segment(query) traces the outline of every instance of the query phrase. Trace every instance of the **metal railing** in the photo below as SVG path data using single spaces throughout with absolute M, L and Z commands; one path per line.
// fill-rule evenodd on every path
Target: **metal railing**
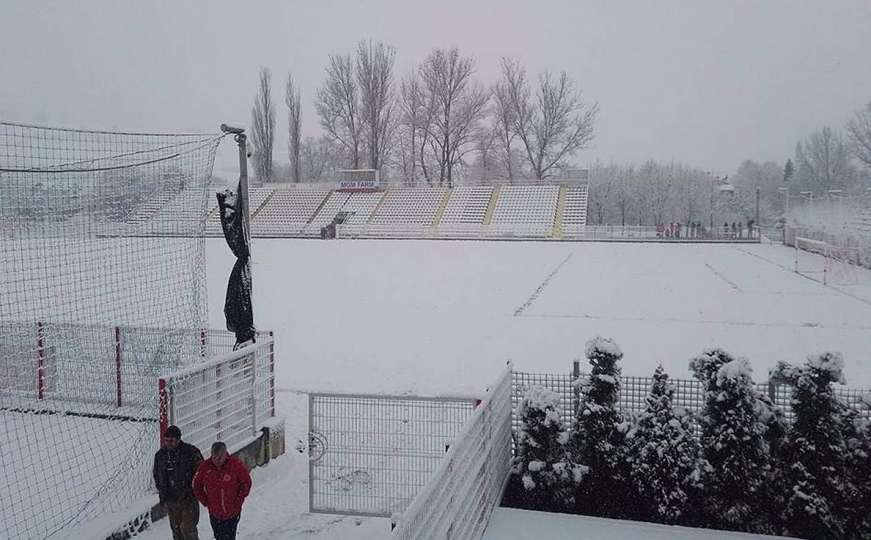
M 513 413 L 512 424 L 516 430 L 520 425 L 520 419 L 517 413 L 519 403 L 530 386 L 541 386 L 556 392 L 560 398 L 560 416 L 567 426 L 573 423 L 582 397 L 579 386 L 574 381 L 582 381 L 589 375 L 580 371 L 580 364 L 575 360 L 571 373 L 533 373 L 514 371 L 511 394 Z M 621 376 L 617 407 L 625 414 L 630 416 L 644 411 L 647 406 L 646 399 L 653 381 L 652 377 Z M 673 404 L 694 413 L 700 412 L 705 407 L 705 393 L 702 383 L 694 379 L 679 379 L 669 378 L 669 382 L 674 386 L 675 391 Z M 757 391 L 769 397 L 774 405 L 782 411 L 786 420 L 791 421 L 794 417 L 791 405 L 791 387 L 787 385 L 767 382 L 754 384 Z M 862 397 L 869 390 L 835 386 L 834 391 L 836 396 L 845 403 L 859 409 L 862 415 L 871 418 L 871 411 L 859 407 Z
M 496 383 L 487 393 L 484 400 L 476 409 L 444 456 L 435 472 L 404 513 L 394 518 L 397 524 L 391 535 L 394 540 L 454 539 L 463 540 L 479 540 L 483 534 L 492 512 L 500 503 L 510 472 L 512 439 L 511 434 L 511 365 L 501 373 Z
M 88 405 L 105 413 L 109 408 L 153 407 L 155 398 L 154 387 L 162 371 L 178 369 L 232 351 L 235 335 L 223 330 L 159 328 L 43 322 L 34 323 L 0 322 L 0 395 L 15 395 L 20 405 L 22 399 L 33 400 L 34 407 L 49 409 L 52 402 L 75 403 L 83 405 L 77 409 L 81 414 L 87 412 Z
M 274 351 L 272 338 L 265 338 L 256 343 L 225 354 L 215 359 L 183 369 L 162 377 L 157 381 L 160 400 L 160 429 L 161 435 L 170 424 L 177 425 L 185 435 L 185 440 L 204 451 L 215 441 L 224 441 L 232 453 L 251 439 L 256 438 L 267 421 L 275 416 L 274 365 Z
M 477 400 L 470 397 L 428 397 L 351 394 L 314 393 L 309 395 L 309 504 L 311 512 L 388 517 L 404 510 L 430 477 L 475 409 Z

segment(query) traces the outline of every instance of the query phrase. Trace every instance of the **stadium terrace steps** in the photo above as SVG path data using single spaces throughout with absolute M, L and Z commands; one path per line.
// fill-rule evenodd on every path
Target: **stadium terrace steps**
M 487 213 L 494 190 L 492 186 L 460 186 L 452 189 L 439 224 L 484 224 Z
M 329 190 L 277 189 L 259 210 L 252 222 L 252 232 L 266 236 L 292 234 L 299 234 L 309 222 L 330 192 Z
M 377 209 L 372 213 L 369 223 L 376 224 L 409 224 L 429 226 L 433 225 L 439 206 L 448 192 L 447 188 L 435 187 L 415 187 L 413 188 L 401 188 L 388 190 L 385 194 Z
M 586 219 L 587 189 L 585 185 L 538 184 L 493 186 L 485 185 L 446 187 L 395 187 L 380 191 L 350 192 L 335 190 L 323 185 L 309 188 L 298 186 L 259 186 L 250 188 L 252 232 L 255 236 L 276 237 L 318 237 L 322 227 L 330 223 L 341 211 L 351 214 L 338 232 L 344 237 L 477 239 L 482 238 L 561 238 L 568 232 L 569 239 L 583 233 Z M 215 208 L 207 216 L 206 235 L 217 236 L 222 235 L 219 214 Z M 165 201 L 166 208 L 158 211 L 174 211 L 175 199 Z

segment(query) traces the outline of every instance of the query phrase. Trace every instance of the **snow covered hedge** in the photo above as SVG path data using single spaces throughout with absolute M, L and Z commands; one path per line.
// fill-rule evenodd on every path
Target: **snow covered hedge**
M 781 363 L 769 376 L 792 387 L 793 422 L 786 423 L 783 412 L 755 388 L 749 362 L 720 349 L 709 349 L 690 361 L 690 369 L 704 388 L 705 404 L 697 415 L 674 405 L 674 389 L 661 365 L 655 371 L 644 411 L 628 419 L 618 410 L 621 350 L 612 340 L 598 337 L 588 342 L 585 351 L 592 368 L 589 377 L 578 382 L 582 398 L 573 425 L 565 427 L 559 413 L 559 397 L 554 391 L 538 386 L 529 388 L 520 405 L 521 429 L 516 435 L 517 446 L 513 472 L 504 504 L 526 508 L 770 534 L 836 539 L 871 538 L 871 422 L 837 398 L 830 384 L 844 381 L 841 355 L 829 352 L 810 357 L 800 367 Z M 859 404 L 871 410 L 871 394 Z

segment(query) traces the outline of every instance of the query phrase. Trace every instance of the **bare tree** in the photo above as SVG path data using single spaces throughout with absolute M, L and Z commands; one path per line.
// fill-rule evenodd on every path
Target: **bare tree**
M 262 181 L 271 179 L 273 175 L 273 155 L 275 120 L 275 112 L 271 95 L 271 71 L 267 68 L 261 68 L 259 75 L 259 84 L 252 113 L 252 142 L 255 147 L 254 161 L 255 173 L 258 179 Z
M 618 179 L 619 169 L 616 164 L 605 165 L 599 162 L 595 162 L 591 168 L 590 172 L 589 195 L 589 206 L 593 208 L 595 217 L 596 224 L 600 225 L 604 223 L 605 219 L 605 213 L 610 201 L 611 197 Z
M 517 135 L 515 127 L 516 123 L 516 116 L 515 109 L 512 104 L 512 96 L 508 81 L 502 80 L 494 85 L 492 92 L 493 98 L 492 114 L 493 118 L 493 130 L 496 136 L 500 160 L 505 170 L 506 175 L 509 181 L 513 179 L 515 175 L 513 144 Z M 503 73 L 507 70 L 512 73 L 517 71 L 517 61 L 502 58 Z
M 359 115 L 359 92 L 354 75 L 350 54 L 343 55 L 330 55 L 324 85 L 317 91 L 315 106 L 322 127 L 331 139 L 340 143 L 345 149 L 348 155 L 350 166 L 356 169 L 360 167 L 361 135 L 361 125 Z
M 291 181 L 296 183 L 300 182 L 301 177 L 300 156 L 301 132 L 301 121 L 300 114 L 301 106 L 300 91 L 294 81 L 292 74 L 288 74 L 286 87 L 285 102 L 288 109 L 288 151 Z
M 429 135 L 429 149 L 438 168 L 438 185 L 453 185 L 455 170 L 463 162 L 464 158 L 474 147 L 473 139 L 478 123 L 484 116 L 489 95 L 472 77 L 475 70 L 474 61 L 468 57 L 462 57 L 457 48 L 433 50 L 424 61 L 420 71 L 425 98 L 433 112 L 432 119 L 427 128 Z M 424 174 L 428 176 L 426 171 L 424 158 Z
M 300 160 L 301 176 L 304 181 L 316 182 L 333 173 L 344 166 L 343 148 L 339 143 L 325 135 L 319 138 L 305 137 L 300 146 Z
M 850 187 L 855 179 L 855 172 L 850 162 L 850 154 L 849 149 L 841 134 L 825 126 L 823 129 L 812 134 L 803 142 L 798 143 L 796 150 L 797 179 L 800 185 L 809 191 L 824 192 L 831 189 L 844 189 Z
M 847 124 L 847 133 L 852 146 L 852 151 L 855 157 L 867 167 L 871 167 L 871 101 L 864 108 L 856 112 L 854 116 Z
M 400 113 L 399 140 L 399 164 L 406 182 L 410 185 L 415 185 L 418 180 L 418 173 L 423 166 L 423 154 L 428 145 L 429 130 L 432 114 L 432 108 L 428 106 L 417 71 L 416 70 L 404 77 L 400 84 L 398 104 Z
M 502 63 L 502 81 L 512 102 L 516 134 L 522 141 L 528 163 L 535 178 L 545 179 L 556 169 L 565 166 L 565 160 L 587 145 L 594 137 L 594 128 L 598 113 L 598 103 L 587 105 L 581 100 L 581 92 L 575 88 L 575 84 L 563 70 L 557 78 L 549 72 L 541 74 L 534 97 L 527 80 L 525 70 L 518 62 L 506 59 Z
M 369 40 L 358 43 L 356 58 L 356 78 L 360 93 L 360 105 L 362 137 L 368 156 L 368 166 L 373 169 L 381 169 L 390 146 L 395 127 L 394 109 L 395 101 L 393 82 L 393 71 L 396 53 L 394 48 L 383 43 Z

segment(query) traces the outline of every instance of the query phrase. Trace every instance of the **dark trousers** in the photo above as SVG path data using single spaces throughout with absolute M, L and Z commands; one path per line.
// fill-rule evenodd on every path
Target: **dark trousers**
M 235 540 L 236 536 L 237 528 L 240 518 L 238 515 L 232 518 L 222 520 L 210 515 L 210 520 L 215 540 Z
M 197 527 L 199 519 L 199 503 L 196 498 L 190 497 L 178 501 L 165 503 L 165 508 L 169 518 L 170 525 L 173 535 L 173 540 L 199 540 Z

